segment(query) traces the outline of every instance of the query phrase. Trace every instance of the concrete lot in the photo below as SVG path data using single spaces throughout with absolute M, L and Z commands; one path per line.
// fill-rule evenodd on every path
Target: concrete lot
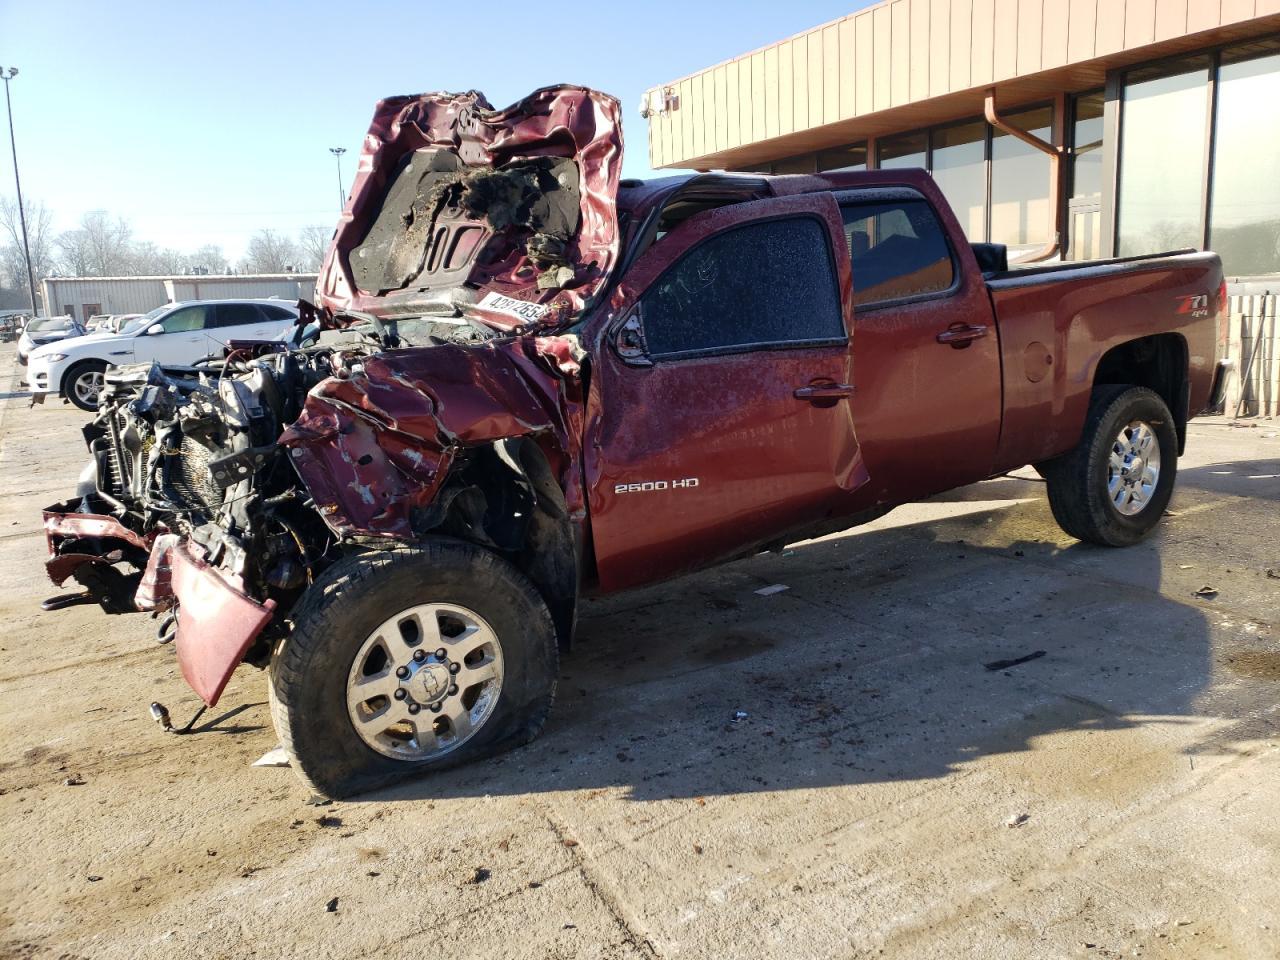
M 1121 552 L 1078 546 L 1054 526 L 1039 483 L 997 479 L 897 511 L 872 526 L 585 607 L 578 646 L 564 663 L 559 703 L 541 740 L 505 758 L 350 802 L 314 808 L 290 771 L 249 766 L 274 745 L 262 674 L 244 667 L 196 737 L 166 737 L 146 714 L 157 698 L 183 723 L 197 705 L 145 616 L 109 618 L 87 606 L 42 615 L 37 603 L 55 591 L 43 576 L 39 508 L 70 493 L 83 458 L 78 410 L 56 403 L 32 410 L 10 391 L 0 403 L 0 868 L 0 956 L 82 958 L 396 957 L 987 958 L 1280 956 L 1280 578 L 1280 487 L 1280 441 L 1274 421 L 1237 429 L 1221 419 L 1194 422 L 1170 516 L 1147 544 Z M 0 381 L 14 391 L 13 345 L 2 346 Z M 1046 656 L 1002 671 L 983 664 L 1043 650 Z M 764 598 L 753 591 L 774 583 L 790 589 Z

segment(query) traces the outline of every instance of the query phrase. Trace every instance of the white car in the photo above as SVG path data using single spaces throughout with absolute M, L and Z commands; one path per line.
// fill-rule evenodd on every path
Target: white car
M 126 323 L 117 334 L 100 334 L 70 338 L 33 350 L 29 357 L 28 385 L 35 402 L 42 402 L 46 395 L 60 395 L 84 411 L 96 410 L 105 370 L 111 366 L 153 361 L 167 365 L 190 365 L 211 356 L 221 356 L 229 340 L 287 341 L 298 323 L 299 315 L 296 305 L 276 300 L 219 300 L 215 301 L 191 301 L 165 305 Z

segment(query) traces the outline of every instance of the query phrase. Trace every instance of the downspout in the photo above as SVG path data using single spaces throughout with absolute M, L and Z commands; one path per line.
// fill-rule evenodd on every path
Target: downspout
M 988 88 L 985 95 L 984 109 L 985 119 L 991 126 L 1017 138 L 1050 157 L 1050 178 L 1049 187 L 1052 210 L 1051 239 L 1046 245 L 1017 261 L 1017 263 L 1035 263 L 1050 259 L 1061 251 L 1064 234 L 1065 208 L 1063 193 L 1062 160 L 1066 148 L 1045 141 L 1005 121 L 998 113 L 995 102 L 995 88 Z M 1063 140 L 1065 97 L 1060 95 L 1054 99 L 1053 138 L 1061 144 Z

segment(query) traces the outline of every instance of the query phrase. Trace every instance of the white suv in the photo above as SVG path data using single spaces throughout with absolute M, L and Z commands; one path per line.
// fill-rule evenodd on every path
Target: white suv
M 152 361 L 167 365 L 190 365 L 211 356 L 220 356 L 230 340 L 288 341 L 300 317 L 296 305 L 276 300 L 218 300 L 214 301 L 191 301 L 165 305 L 126 323 L 117 334 L 82 336 L 61 341 L 33 350 L 29 358 L 28 385 L 35 401 L 40 402 L 49 394 L 60 395 L 83 410 L 96 410 L 106 367 Z

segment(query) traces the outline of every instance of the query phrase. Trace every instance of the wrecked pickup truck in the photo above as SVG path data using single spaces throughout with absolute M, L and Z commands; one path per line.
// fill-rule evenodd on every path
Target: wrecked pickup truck
M 377 106 L 352 191 L 316 285 L 319 344 L 232 354 L 210 368 L 124 367 L 108 373 L 98 416 L 84 431 L 92 457 L 74 497 L 45 512 L 52 580 L 76 582 L 108 612 L 153 611 L 192 688 L 212 706 L 240 662 L 268 669 L 272 715 L 295 770 L 315 791 L 337 797 L 528 742 L 544 725 L 582 595 L 620 591 L 859 524 L 898 505 L 1033 463 L 1045 478 L 1054 517 L 1072 537 L 1112 547 L 1136 543 L 1156 525 L 1169 499 L 1188 418 L 1208 406 L 1215 389 L 1214 324 L 1225 300 L 1218 257 L 1202 252 L 1008 270 L 1002 247 L 969 244 L 939 190 L 922 170 L 787 176 L 696 174 L 644 182 L 620 179 L 622 148 L 618 102 L 591 90 L 563 85 L 495 111 L 477 92 L 391 98 Z

